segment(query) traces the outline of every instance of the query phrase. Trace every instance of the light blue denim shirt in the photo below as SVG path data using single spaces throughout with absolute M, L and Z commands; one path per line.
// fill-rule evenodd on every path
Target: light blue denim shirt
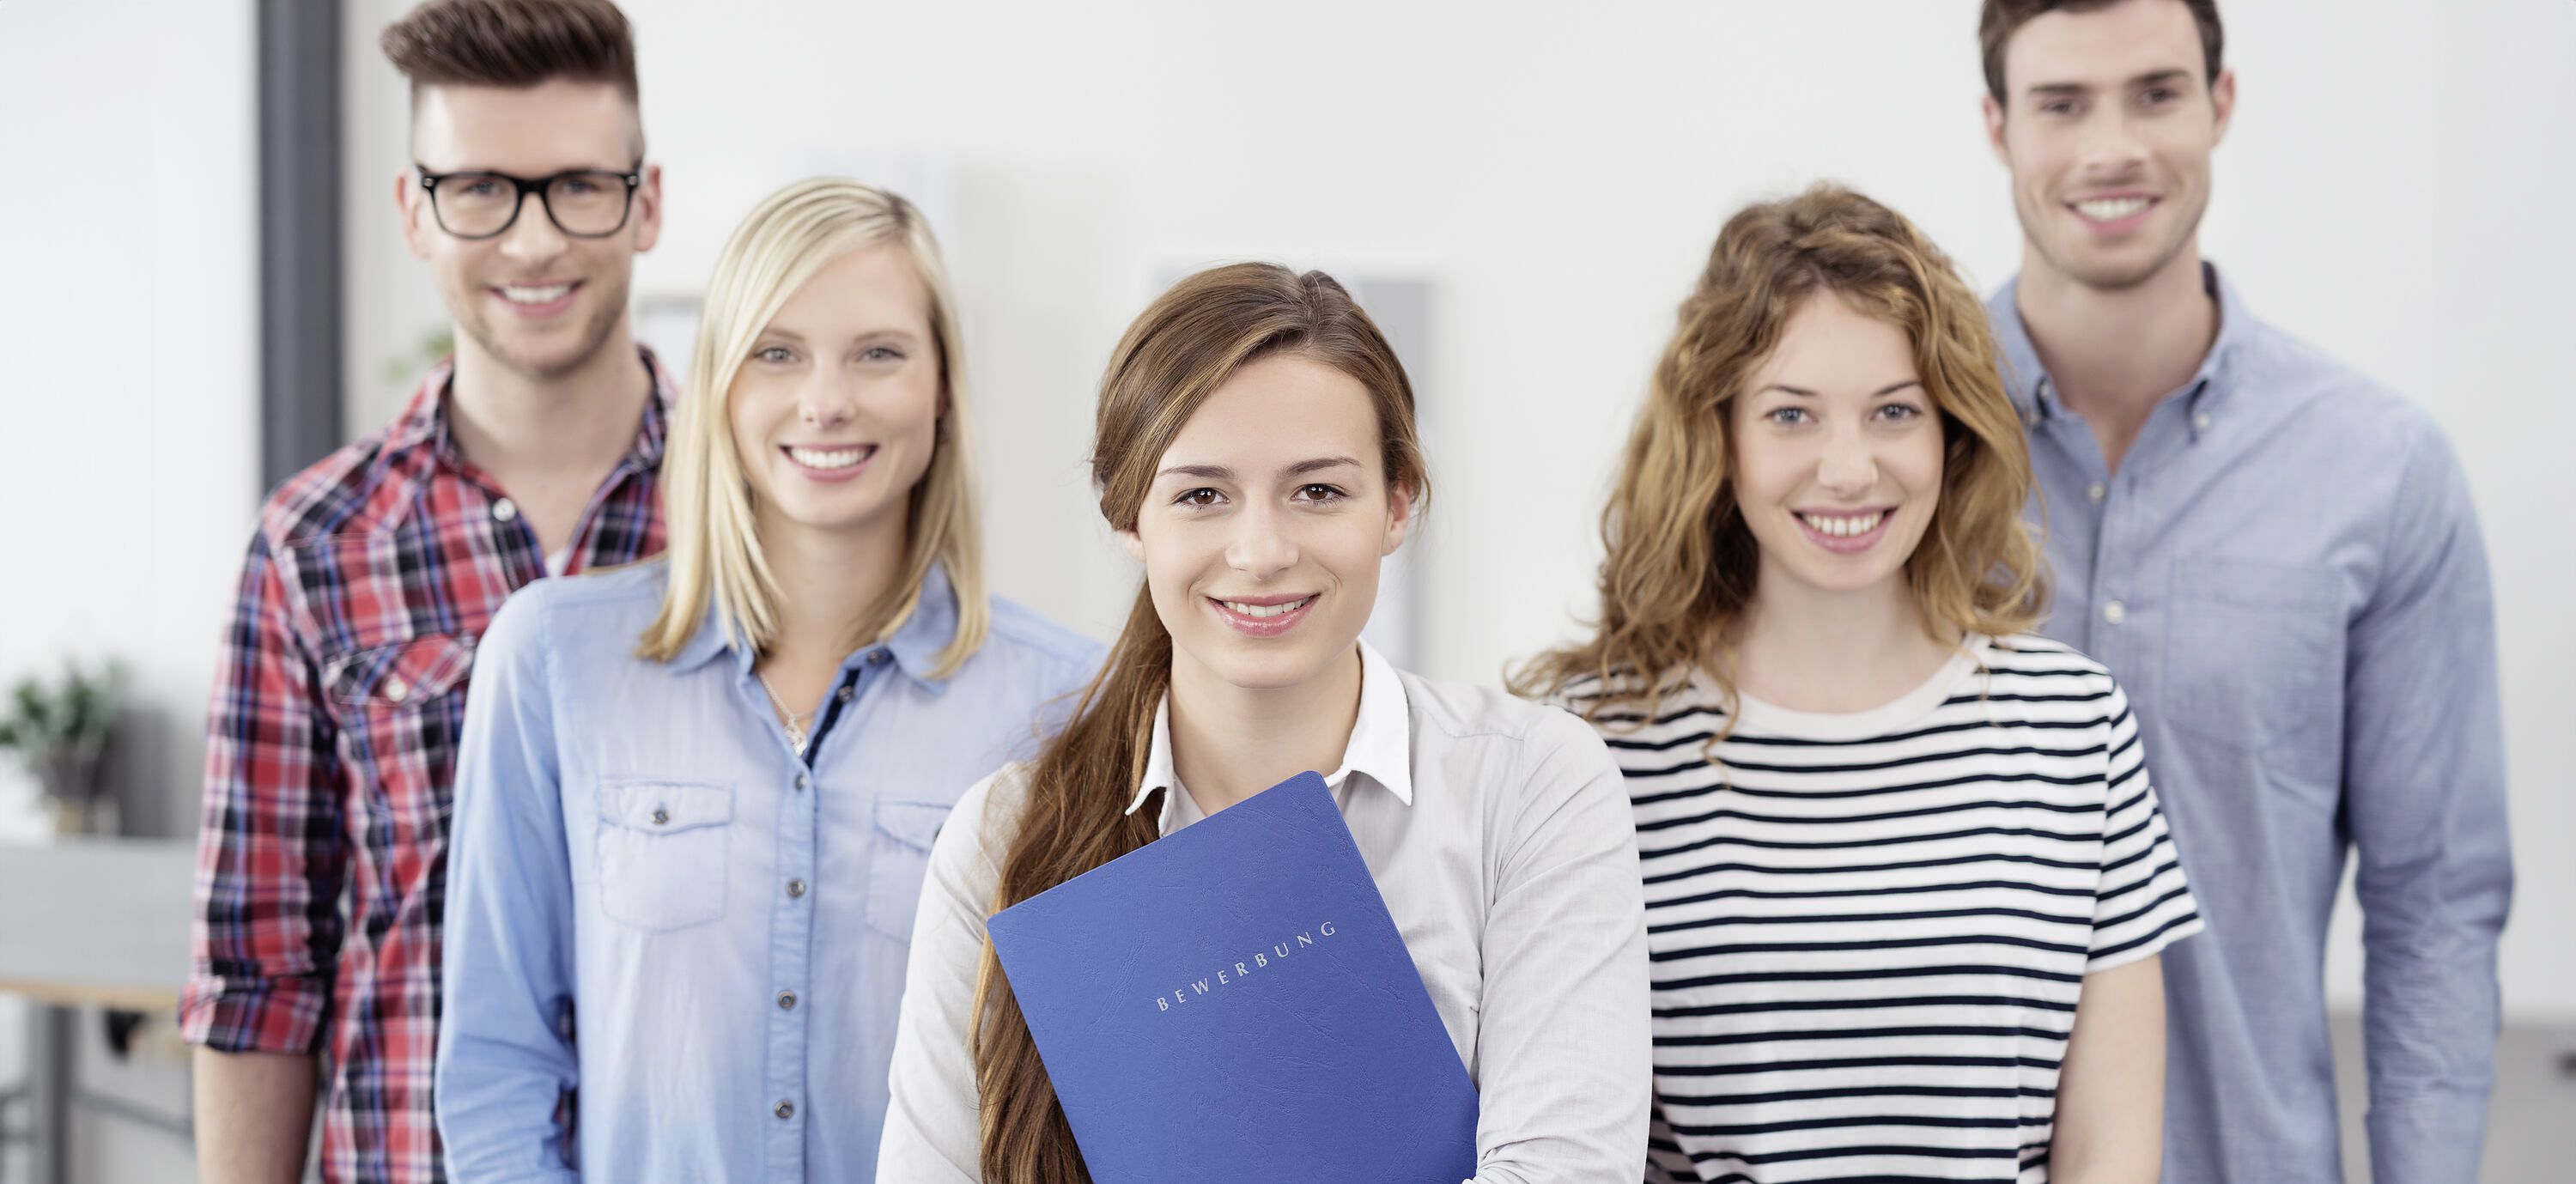
M 2350 852 L 2365 924 L 2369 1132 L 2377 1180 L 2467 1183 L 2476 1178 L 2498 1021 L 2497 946 L 2512 888 L 2495 637 L 2487 567 L 2469 489 L 2444 435 L 2423 410 L 2256 318 L 2210 268 L 2222 328 L 2196 376 L 2157 406 L 2114 476 L 2088 425 L 2058 402 L 2017 310 L 2015 281 L 1990 300 L 2009 388 L 2027 426 L 2057 597 L 2045 633 L 2102 661 L 2127 689 L 2207 932 L 2164 953 L 2170 1009 L 2165 1180 L 2269 1184 L 2341 1181 L 2336 1106 L 2321 980 L 2328 917 Z
M 996 597 L 989 641 L 946 679 L 930 673 L 956 624 L 956 598 L 942 570 L 931 571 L 914 614 L 889 642 L 850 654 L 820 708 L 806 760 L 791 749 L 744 650 L 708 621 L 673 662 L 653 662 L 632 653 L 661 602 L 666 563 L 655 561 L 595 576 L 539 581 L 511 598 L 480 643 L 458 762 L 445 917 L 445 1011 L 439 1032 L 435 1106 L 452 1176 L 474 1182 L 554 1180 L 869 1181 L 874 1171 L 911 928 L 931 841 L 961 793 L 1005 762 L 1032 754 L 1039 729 L 1061 718 L 1098 661 L 1098 646 Z

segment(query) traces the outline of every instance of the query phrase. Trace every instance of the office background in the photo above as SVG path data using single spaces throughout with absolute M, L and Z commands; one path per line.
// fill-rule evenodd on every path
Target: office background
M 643 337 L 673 353 L 724 236 L 762 194 L 799 175 L 845 172 L 913 193 L 937 220 L 963 300 L 996 589 L 1081 630 L 1107 637 L 1133 590 L 1134 569 L 1101 528 L 1081 471 L 1095 377 L 1124 323 L 1170 278 L 1216 260 L 1278 258 L 1420 295 L 1417 340 L 1436 493 L 1410 574 L 1410 663 L 1431 676 L 1477 680 L 1573 631 L 1586 602 L 1608 469 L 1679 300 L 1729 211 L 1825 177 L 1854 183 L 1922 224 L 1984 291 L 2015 270 L 2020 236 L 1979 120 L 1974 0 L 1846 0 L 1568 5 L 1317 0 L 1290 7 L 1123 0 L 890 4 L 826 0 L 622 0 L 637 29 L 650 157 L 665 166 L 666 235 L 635 271 Z M 75 658 L 116 657 L 132 674 L 133 711 L 113 771 L 142 834 L 193 835 L 203 699 L 261 486 L 260 47 L 257 0 L 5 0 L 0 3 L 0 681 Z M 2224 7 L 2240 99 L 2202 241 L 2254 310 L 2411 396 L 2440 419 L 2471 473 L 2496 584 L 2520 889 L 2501 970 L 2507 1023 L 2557 1056 L 2576 1047 L 2576 726 L 2576 624 L 2564 607 L 2576 560 L 2564 495 L 2576 437 L 2575 5 L 2566 0 L 2235 0 Z M 342 435 L 372 430 L 403 398 L 445 316 L 426 268 L 402 251 L 390 196 L 404 153 L 405 89 L 374 43 L 408 0 L 319 0 L 338 16 Z M 186 1170 L 185 1143 L 95 1114 L 77 1119 L 84 1180 L 162 1179 Z M 85 1058 L 90 1083 L 144 1106 L 184 1109 L 184 1082 L 169 1066 Z M 2547 1107 L 2562 1154 L 2576 1154 L 2576 1085 L 2535 1073 L 2500 1085 L 2499 1106 Z M 2358 921 L 2346 903 L 2325 977 L 2339 1011 L 2359 1004 Z M 0 766 L 0 839 L 42 832 L 30 780 Z M 17 1073 L 15 1004 L 0 998 L 0 1083 Z

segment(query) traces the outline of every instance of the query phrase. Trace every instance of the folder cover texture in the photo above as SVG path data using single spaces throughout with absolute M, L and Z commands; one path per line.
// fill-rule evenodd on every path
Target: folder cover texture
M 1474 1174 L 1478 1097 L 1322 777 L 1310 771 L 991 917 L 988 929 L 1094 1181 L 1109 1184 L 1245 1181 L 1457 1184 Z

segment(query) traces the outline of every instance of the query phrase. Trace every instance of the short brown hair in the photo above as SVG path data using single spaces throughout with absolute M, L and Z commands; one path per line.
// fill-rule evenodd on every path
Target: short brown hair
M 1790 317 L 1810 298 L 1827 292 L 1908 333 L 1918 374 L 1942 421 L 1945 459 L 1932 521 L 1904 566 L 1909 588 L 1927 634 L 2008 636 L 2037 626 L 2049 589 L 2036 540 L 2021 518 L 2033 482 L 2021 422 L 2002 385 L 1985 308 L 1942 252 L 1908 220 L 1882 204 L 1839 185 L 1820 184 L 1792 198 L 1748 206 L 1724 224 L 1654 373 L 1601 524 L 1606 554 L 1598 579 L 1600 613 L 1592 639 L 1542 655 L 1512 675 L 1511 689 L 1525 695 L 1561 692 L 1576 681 L 1597 680 L 1599 689 L 1582 692 L 1586 715 L 1633 701 L 1651 718 L 1666 695 L 1698 671 L 1729 699 L 1736 693 L 1727 636 L 1753 598 L 1760 555 L 1731 484 L 1735 460 L 1731 405 L 1779 343 Z
M 637 101 L 638 85 L 631 28 L 623 12 L 610 0 L 427 0 L 384 30 L 379 43 L 394 66 L 410 80 L 415 101 L 425 86 L 453 84 L 515 88 L 532 87 L 557 78 L 615 85 L 630 102 Z
M 2012 34 L 2029 21 L 2053 11 L 2081 13 L 2108 7 L 2122 0 L 1983 0 L 1979 29 L 1984 74 L 1991 95 L 2000 105 L 2007 101 L 2003 53 Z M 2214 85 L 2222 65 L 2223 29 L 2215 0 L 2180 0 L 2193 16 L 2204 51 L 2204 85 Z

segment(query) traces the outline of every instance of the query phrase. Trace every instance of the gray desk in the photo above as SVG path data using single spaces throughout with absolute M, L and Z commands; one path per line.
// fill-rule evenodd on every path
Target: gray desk
M 97 1006 L 144 1012 L 170 1022 L 189 967 L 190 909 L 195 860 L 193 843 L 67 836 L 48 846 L 0 844 L 0 990 L 37 1001 L 30 1022 L 29 1084 L 36 1184 L 56 1184 L 69 1178 L 66 1150 L 72 1093 L 73 1007 Z

